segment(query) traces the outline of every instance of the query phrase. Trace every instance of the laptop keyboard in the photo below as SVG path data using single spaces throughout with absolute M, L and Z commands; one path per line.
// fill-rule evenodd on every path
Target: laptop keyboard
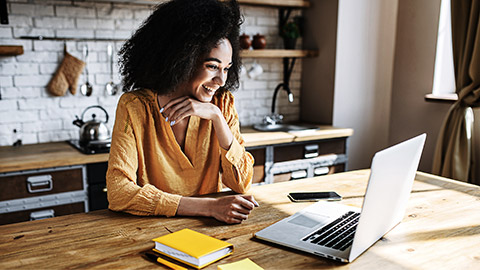
M 315 244 L 343 251 L 348 248 L 352 244 L 355 231 L 359 220 L 360 214 L 352 211 L 349 211 L 342 216 L 323 227 L 301 240 Z

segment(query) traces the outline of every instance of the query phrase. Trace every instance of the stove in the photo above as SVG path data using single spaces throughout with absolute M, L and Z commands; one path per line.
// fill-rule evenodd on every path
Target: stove
M 110 149 L 110 140 L 106 141 L 92 141 L 88 143 L 82 143 L 81 144 L 79 140 L 68 140 L 70 141 L 66 141 L 75 148 L 82 153 L 87 154 L 109 153 Z

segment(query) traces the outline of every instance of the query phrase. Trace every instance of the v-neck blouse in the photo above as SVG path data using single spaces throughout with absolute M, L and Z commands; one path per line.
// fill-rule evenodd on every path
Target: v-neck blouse
M 211 102 L 218 106 L 223 114 L 234 138 L 230 150 L 225 150 L 219 145 L 212 122 L 195 116 L 191 116 L 188 125 L 185 141 L 184 152 L 177 142 L 172 129 L 161 113 L 157 100 L 157 94 L 149 90 L 145 89 L 123 94 L 118 103 L 108 164 L 107 181 L 109 208 L 116 211 L 123 211 L 138 215 L 162 215 L 171 216 L 175 215 L 181 196 L 193 196 L 217 192 L 221 190 L 223 184 L 238 193 L 244 193 L 250 188 L 253 172 L 253 157 L 244 149 L 244 141 L 240 134 L 238 116 L 234 106 L 234 97 L 230 92 L 226 91 L 216 94 Z

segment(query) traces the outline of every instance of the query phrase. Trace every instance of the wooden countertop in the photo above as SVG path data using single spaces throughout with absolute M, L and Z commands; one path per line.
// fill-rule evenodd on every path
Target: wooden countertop
M 7 146 L 0 147 L 0 173 L 26 170 L 85 164 L 108 161 L 108 154 L 101 154 L 87 155 L 80 152 L 65 142 L 48 143 L 25 145 L 19 147 Z M 351 136 L 353 133 L 353 129 L 343 128 L 336 128 L 329 126 L 322 126 L 319 130 L 313 131 L 293 132 L 289 133 L 285 132 L 262 132 L 256 131 L 250 128 L 242 128 L 241 132 L 245 140 L 247 147 L 285 143 L 297 141 L 303 141 L 334 138 Z
M 249 258 L 265 269 L 465 269 L 480 269 L 480 187 L 424 173 L 417 173 L 403 221 L 352 263 L 345 264 L 253 239 L 252 234 L 306 207 L 312 203 L 292 203 L 287 198 L 287 193 L 293 191 L 334 190 L 345 197 L 340 203 L 359 207 L 362 203 L 369 171 L 361 170 L 306 179 L 252 187 L 250 192 L 261 205 L 253 211 L 248 220 L 238 225 L 227 225 L 210 218 L 171 217 L 143 217 L 103 210 L 42 220 L 0 226 L 0 266 L 9 269 L 76 269 L 80 268 L 93 269 L 168 269 L 142 258 L 141 253 L 154 247 L 151 239 L 184 228 L 189 228 L 232 243 L 236 248 L 233 254 L 205 268 L 216 269 L 218 265 Z
M 346 137 L 353 135 L 353 129 L 349 128 L 340 128 L 329 126 L 319 126 L 319 130 L 313 130 L 289 132 L 261 132 L 257 131 L 250 127 L 242 128 L 241 133 L 246 143 L 246 147 L 251 147 L 255 146 L 268 145 L 305 141 Z
M 66 142 L 55 142 L 51 143 L 47 143 L 24 145 L 18 147 L 10 146 L 6 146 L 0 147 L 0 173 L 35 169 L 39 169 L 55 167 L 77 165 L 108 161 L 108 154 L 103 154 L 87 155 L 80 152 Z

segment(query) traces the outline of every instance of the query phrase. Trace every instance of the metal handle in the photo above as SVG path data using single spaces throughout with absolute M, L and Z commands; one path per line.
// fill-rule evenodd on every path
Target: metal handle
M 318 149 L 319 151 L 319 147 L 318 144 L 313 144 L 311 145 L 305 145 L 304 150 L 304 158 L 313 158 L 318 156 L 319 154 Z
M 36 193 L 50 191 L 53 189 L 53 183 L 52 176 L 50 175 L 41 175 L 39 176 L 32 176 L 27 178 L 27 188 L 29 193 Z
M 307 171 L 305 170 L 298 170 L 300 171 L 295 171 L 291 172 L 291 176 L 290 179 L 293 180 L 305 178 L 307 177 Z
M 110 79 L 113 83 L 113 47 L 110 43 L 107 47 L 107 53 L 110 63 Z
M 46 209 L 48 210 L 44 210 L 33 212 L 30 213 L 30 220 L 37 220 L 49 218 L 55 217 L 55 214 L 53 209 Z
M 105 114 L 106 115 L 106 119 L 104 123 L 107 123 L 109 118 L 109 116 L 106 110 L 102 107 L 98 105 L 92 105 L 94 106 L 90 106 L 85 109 L 82 113 L 81 118 L 82 122 L 84 119 L 84 114 L 90 109 L 94 108 L 98 108 L 102 110 Z
M 315 176 L 324 175 L 328 174 L 330 170 L 329 167 L 319 167 L 314 169 L 314 174 Z

